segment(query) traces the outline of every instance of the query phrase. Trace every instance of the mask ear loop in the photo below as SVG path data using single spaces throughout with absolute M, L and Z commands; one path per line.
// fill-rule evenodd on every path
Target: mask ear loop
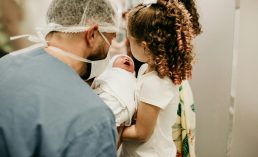
M 108 45 L 111 46 L 110 42 L 108 40 L 104 35 L 104 34 L 99 31 L 98 31 L 101 36 Z
M 49 49 L 55 52 L 60 54 L 71 58 L 75 60 L 87 63 L 92 63 L 93 61 L 83 58 L 72 53 L 68 52 L 65 51 L 59 48 L 52 46 L 48 46 Z

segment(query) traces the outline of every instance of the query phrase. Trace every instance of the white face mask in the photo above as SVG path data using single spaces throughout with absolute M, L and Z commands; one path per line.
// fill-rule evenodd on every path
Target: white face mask
M 88 78 L 86 79 L 88 80 L 98 76 L 103 72 L 108 64 L 108 63 L 110 59 L 110 54 L 108 53 L 106 58 L 101 60 L 97 60 L 95 61 L 89 60 L 73 54 L 74 53 L 70 53 L 56 47 L 50 46 L 47 47 L 53 51 L 65 56 L 72 58 L 72 59 L 80 61 L 86 63 L 91 63 L 91 72 Z M 111 45 L 105 36 L 100 32 L 99 32 L 102 37 L 106 43 L 110 46 Z
M 93 78 L 98 76 L 104 71 L 108 64 L 110 59 L 110 55 L 108 54 L 106 58 L 103 60 L 93 61 L 91 64 L 91 69 L 90 76 L 86 79 L 89 80 Z

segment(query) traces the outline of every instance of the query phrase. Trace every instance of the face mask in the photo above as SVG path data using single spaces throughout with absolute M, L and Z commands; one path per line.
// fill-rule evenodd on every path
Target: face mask
M 65 56 L 72 58 L 72 59 L 80 61 L 85 63 L 89 63 L 91 64 L 90 67 L 92 68 L 88 69 L 87 67 L 87 71 L 91 70 L 90 71 L 90 73 L 89 77 L 83 76 L 82 75 L 82 79 L 87 80 L 89 80 L 100 75 L 105 69 L 108 64 L 108 63 L 110 59 L 110 54 L 108 53 L 106 58 L 102 60 L 100 60 L 94 61 L 83 58 L 68 52 L 62 50 L 56 47 L 51 46 L 47 47 L 53 51 Z M 111 45 L 105 36 L 100 32 L 99 32 L 102 37 L 106 43 L 110 46 Z
M 90 70 L 90 75 L 88 74 L 90 76 L 86 77 L 82 77 L 82 79 L 87 80 L 89 80 L 100 75 L 105 69 L 107 66 L 110 59 L 110 55 L 108 54 L 106 58 L 104 60 L 92 61 L 90 66 L 91 68 L 87 70 Z

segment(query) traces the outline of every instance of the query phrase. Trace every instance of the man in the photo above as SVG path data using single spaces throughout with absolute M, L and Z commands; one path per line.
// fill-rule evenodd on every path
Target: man
M 115 11 L 108 0 L 53 0 L 48 10 L 47 17 L 48 26 L 39 33 L 38 41 L 46 45 L 44 47 L 30 48 L 9 54 L 0 60 L 0 157 L 27 157 L 29 156 L 42 157 L 111 157 L 116 156 L 116 130 L 114 116 L 110 110 L 79 76 L 87 73 L 86 62 L 94 63 L 94 60 L 103 60 L 107 55 L 111 40 L 115 37 L 116 25 Z M 43 39 L 46 35 L 47 42 Z M 94 68 L 90 70 L 94 73 Z

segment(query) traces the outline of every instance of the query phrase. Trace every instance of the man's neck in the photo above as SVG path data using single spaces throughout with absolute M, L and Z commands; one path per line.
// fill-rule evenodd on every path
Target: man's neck
M 87 54 L 85 53 L 86 49 L 83 47 L 81 43 L 77 41 L 67 40 L 63 40 L 59 38 L 58 39 L 54 38 L 51 38 L 51 39 L 48 43 L 49 46 L 57 47 L 58 48 L 69 53 L 71 53 L 75 55 L 83 58 L 87 58 L 89 56 L 85 56 L 89 54 Z M 79 74 L 81 74 L 85 68 L 86 64 L 80 61 L 78 61 L 70 57 L 62 55 L 63 54 L 58 53 L 53 50 L 46 47 L 45 50 L 47 52 L 51 55 L 55 57 L 69 66 L 73 69 Z

